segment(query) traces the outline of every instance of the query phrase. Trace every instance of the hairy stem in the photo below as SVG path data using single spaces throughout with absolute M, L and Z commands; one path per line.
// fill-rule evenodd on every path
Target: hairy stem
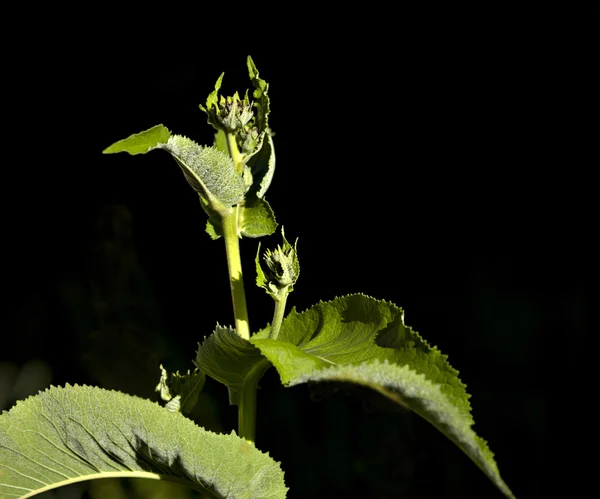
M 288 287 L 287 286 L 279 290 L 277 298 L 275 300 L 275 307 L 274 314 L 271 326 L 271 330 L 269 334 L 269 339 L 277 339 L 281 326 L 284 317 L 287 298 L 289 293 Z
M 240 254 L 238 228 L 237 229 L 238 208 L 234 206 L 232 213 L 222 216 L 222 220 L 223 234 L 225 242 L 227 261 L 234 313 L 236 329 L 237 334 L 243 338 L 248 340 L 250 336 L 248 313 L 245 294 Z

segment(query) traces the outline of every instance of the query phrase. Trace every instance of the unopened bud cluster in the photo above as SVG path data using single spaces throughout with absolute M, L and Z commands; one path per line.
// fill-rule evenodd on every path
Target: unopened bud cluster
M 297 242 L 293 246 L 286 240 L 282 230 L 282 235 L 284 243 L 272 251 L 268 249 L 264 252 L 263 259 L 267 268 L 264 272 L 257 260 L 257 270 L 258 274 L 257 281 L 258 285 L 266 290 L 268 294 L 272 295 L 276 299 L 281 291 L 291 292 L 299 276 L 300 269 L 296 246 Z

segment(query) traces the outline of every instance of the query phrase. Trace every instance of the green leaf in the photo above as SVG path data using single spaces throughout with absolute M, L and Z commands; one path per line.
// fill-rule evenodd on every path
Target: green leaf
M 188 371 L 186 374 L 182 375 L 177 372 L 169 374 L 160 364 L 161 374 L 160 381 L 156 388 L 160 395 L 162 400 L 168 403 L 165 406 L 169 411 L 187 413 L 191 412 L 198 400 L 198 396 L 204 385 L 205 381 L 205 374 L 197 369 L 192 372 Z
M 171 134 L 169 130 L 161 124 L 159 124 L 147 130 L 130 136 L 114 143 L 103 151 L 104 154 L 109 154 L 121 152 L 127 152 L 132 155 L 143 154 L 164 144 L 166 144 Z
M 274 174 L 276 161 L 272 136 L 271 132 L 267 130 L 266 136 L 259 151 L 248 159 L 247 164 L 252 173 L 253 179 L 253 184 L 249 191 L 249 195 L 256 194 L 257 197 L 262 198 L 270 186 Z
M 256 123 L 259 133 L 267 132 L 268 126 L 268 118 L 270 111 L 270 99 L 268 95 L 269 84 L 264 80 L 259 77 L 259 73 L 251 57 L 247 56 L 247 65 L 250 78 L 255 89 L 253 93 L 253 96 L 255 100 L 254 104 L 257 109 Z
M 179 413 L 171 412 L 150 401 L 116 392 L 85 386 L 53 387 L 17 404 L 11 410 L 0 415 L 0 499 L 25 498 L 57 487 L 84 480 L 108 477 L 131 477 L 170 480 L 219 498 L 285 498 L 286 489 L 279 464 L 233 433 L 228 435 L 212 433 L 199 427 Z
M 174 135 L 169 138 L 168 143 L 161 146 L 173 155 L 190 185 L 197 192 L 206 196 L 212 208 L 217 212 L 221 205 L 229 207 L 236 205 L 242 201 L 247 190 L 246 182 L 243 177 L 237 173 L 231 157 L 214 147 L 203 147 L 186 137 L 178 135 Z
M 199 105 L 200 109 L 206 113 L 209 114 L 212 107 L 217 108 L 219 99 L 218 94 L 223 81 L 224 73 L 222 73 L 217 80 L 215 84 L 214 90 L 208 95 L 206 102 L 206 107 Z M 210 119 L 209 122 L 210 124 Z
M 127 152 L 131 154 L 143 154 L 155 149 L 163 149 L 167 151 L 173 156 L 191 187 L 198 193 L 205 197 L 214 211 L 220 211 L 231 207 L 241 202 L 249 188 L 248 184 L 251 178 L 251 173 L 249 167 L 244 167 L 243 176 L 238 173 L 230 156 L 219 149 L 222 145 L 210 147 L 203 147 L 186 137 L 179 135 L 173 135 L 162 125 L 158 125 L 148 130 L 136 134 L 115 143 L 102 152 L 107 153 Z
M 260 351 L 248 341 L 240 337 L 233 328 L 217 326 L 213 334 L 205 339 L 198 349 L 196 360 L 197 367 L 208 375 L 227 386 L 229 390 L 230 405 L 238 405 L 244 382 L 250 378 L 259 377 L 270 365 Z
M 199 196 L 202 208 L 209 217 L 206 223 L 205 230 L 213 240 L 216 240 L 222 236 L 222 222 L 221 217 L 218 212 L 212 209 L 209 203 L 205 198 L 200 195 Z
M 222 129 L 219 129 L 215 134 L 214 146 L 220 151 L 229 154 L 229 152 L 227 142 L 227 137 L 225 133 Z
M 299 314 L 294 308 L 284 320 L 277 340 L 268 339 L 269 327 L 252 336 L 251 341 L 277 369 L 283 384 L 290 386 L 311 381 L 340 381 L 356 383 L 367 386 L 383 394 L 392 400 L 409 408 L 430 422 L 466 453 L 507 497 L 515 498 L 500 476 L 492 454 L 485 441 L 478 437 L 471 428 L 473 421 L 466 387 L 458 377 L 458 372 L 449 365 L 447 357 L 431 346 L 409 327 L 404 324 L 403 311 L 393 304 L 358 294 L 338 298 L 326 303 L 322 302 Z
M 277 224 L 273 210 L 267 201 L 252 195 L 249 195 L 240 207 L 239 224 L 242 236 L 253 238 L 261 237 L 273 234 L 276 230 Z
M 255 196 L 247 196 L 245 200 L 238 205 L 238 222 L 242 236 L 252 238 L 257 238 L 273 234 L 278 226 L 273 211 L 268 202 L 264 199 L 260 199 Z M 202 206 L 209 217 L 206 226 L 206 231 L 213 240 L 219 239 L 223 235 L 221 218 L 218 213 L 211 209 L 207 201 L 201 198 Z

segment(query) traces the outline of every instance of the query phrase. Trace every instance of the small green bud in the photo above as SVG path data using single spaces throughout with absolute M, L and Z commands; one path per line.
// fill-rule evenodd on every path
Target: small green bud
M 249 100 L 247 90 L 242 100 L 237 92 L 232 96 L 225 97 L 219 94 L 224 74 L 218 78 L 214 89 L 207 98 L 205 105 L 199 105 L 200 109 L 208 115 L 208 122 L 216 129 L 235 136 L 235 141 L 240 153 L 241 162 L 245 163 L 254 155 L 260 152 L 264 139 L 268 132 L 268 117 L 270 110 L 270 101 L 268 95 L 268 84 L 258 76 L 258 71 L 252 59 L 248 56 L 248 69 L 250 78 L 254 87 L 253 95 L 254 101 Z
M 265 289 L 273 298 L 278 299 L 281 291 L 291 292 L 299 276 L 300 268 L 297 253 L 297 239 L 293 247 L 286 239 L 282 228 L 283 245 L 279 245 L 274 251 L 267 249 L 263 256 L 267 268 L 265 272 L 260 263 L 259 254 L 257 253 L 256 261 L 257 275 L 257 285 Z
M 217 119 L 222 126 L 224 131 L 233 133 L 245 130 L 246 126 L 254 115 L 253 108 L 253 103 L 249 101 L 247 91 L 243 100 L 240 99 L 237 91 L 232 98 L 231 96 L 226 97 L 220 96 L 219 104 L 216 113 Z

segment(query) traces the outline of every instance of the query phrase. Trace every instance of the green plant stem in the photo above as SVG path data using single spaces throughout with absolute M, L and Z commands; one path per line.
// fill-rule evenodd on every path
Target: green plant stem
M 269 336 L 270 339 L 277 339 L 281 326 L 284 317 L 287 298 L 290 293 L 287 286 L 279 290 L 277 298 L 275 300 L 275 307 L 274 314 L 272 322 L 271 329 Z
M 223 234 L 225 242 L 227 261 L 234 313 L 236 329 L 237 334 L 248 341 L 250 337 L 250 332 L 246 300 L 240 254 L 238 228 L 237 229 L 238 208 L 234 206 L 232 213 L 222 216 L 222 220 Z
M 242 386 L 238 408 L 238 432 L 239 436 L 253 443 L 255 440 L 256 416 L 257 394 L 258 384 L 263 375 L 270 365 L 269 361 L 265 359 L 255 366 L 251 372 L 247 374 Z
M 226 133 L 227 143 L 229 153 L 234 163 L 235 168 L 238 174 L 242 174 L 244 165 L 240 154 L 237 145 L 235 134 L 231 133 Z

